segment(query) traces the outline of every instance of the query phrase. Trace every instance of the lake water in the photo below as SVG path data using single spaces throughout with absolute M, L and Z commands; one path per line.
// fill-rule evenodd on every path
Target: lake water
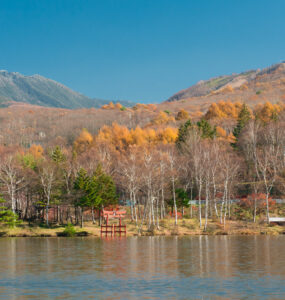
M 0 238 L 0 299 L 271 299 L 285 299 L 285 236 L 196 236 L 183 238 L 175 237 L 135 237 L 115 239 L 79 238 Z

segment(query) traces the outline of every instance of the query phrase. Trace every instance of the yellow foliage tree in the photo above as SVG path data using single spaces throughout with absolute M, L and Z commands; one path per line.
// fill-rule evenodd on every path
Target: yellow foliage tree
M 177 114 L 176 119 L 177 120 L 182 120 L 189 119 L 189 114 L 186 110 L 182 109 L 180 109 Z
M 145 131 L 138 126 L 134 129 L 131 129 L 132 144 L 140 146 L 145 144 L 146 142 L 146 135 Z
M 145 128 L 146 140 L 149 144 L 155 143 L 157 141 L 157 137 L 156 132 L 154 129 L 147 128 L 146 130 Z
M 139 110 L 148 109 L 148 105 L 140 103 L 137 103 L 134 107 L 133 105 L 133 110 Z
M 215 119 L 230 118 L 237 119 L 242 107 L 242 103 L 241 102 L 237 102 L 233 103 L 229 101 L 225 102 L 226 101 L 220 101 L 217 103 L 212 103 L 204 117 L 209 120 L 210 119 Z
M 115 107 L 120 110 L 123 106 L 122 106 L 119 102 L 115 104 Z
M 160 111 L 158 115 L 152 120 L 152 124 L 156 125 L 167 124 L 173 122 L 175 122 L 175 118 L 174 117 L 167 114 L 166 112 Z
M 236 142 L 236 138 L 235 137 L 231 132 L 227 137 L 228 142 L 231 143 L 235 143 Z
M 112 102 L 111 102 L 108 104 L 109 108 L 110 109 L 114 109 L 115 107 L 114 103 Z
M 233 92 L 234 89 L 233 88 L 231 85 L 227 85 L 223 90 L 223 92 Z
M 37 159 L 42 157 L 44 150 L 41 145 L 37 145 L 33 144 L 29 149 L 29 153 L 35 157 L 33 158 L 36 158 Z
M 155 104 L 148 104 L 147 106 L 149 110 L 154 111 L 158 108 L 157 107 Z
M 175 143 L 176 140 L 178 136 L 178 129 L 176 128 L 168 127 L 160 131 L 158 135 L 159 135 L 159 141 L 165 144 L 171 143 Z
M 268 122 L 273 118 L 279 114 L 283 109 L 284 111 L 284 106 L 279 104 L 273 104 L 267 101 L 265 104 L 258 104 L 255 108 L 255 116 L 264 122 Z
M 178 129 L 169 127 L 165 128 L 166 129 L 155 130 L 151 128 L 147 128 L 143 129 L 139 127 L 130 130 L 126 127 L 113 123 L 112 126 L 103 126 L 100 130 L 96 138 L 96 142 L 105 142 L 113 146 L 114 149 L 119 150 L 124 150 L 128 147 L 132 145 L 142 146 L 147 145 L 152 145 L 156 144 L 160 142 L 165 143 L 175 143 L 178 133 Z
M 101 107 L 103 109 L 114 109 L 115 107 L 114 103 L 113 102 L 109 102 L 109 104 L 106 104 Z
M 104 141 L 110 143 L 114 148 L 118 149 L 122 149 L 126 147 L 130 144 L 131 144 L 132 140 L 130 132 L 127 127 L 118 125 L 118 124 L 113 122 L 112 127 L 106 126 L 106 125 L 101 128 L 97 136 L 98 141 Z
M 86 130 L 88 129 L 83 129 L 78 137 L 74 142 L 74 147 L 76 151 L 76 152 L 80 153 L 85 151 L 92 143 L 93 142 L 93 138 L 91 134 Z
M 205 113 L 205 117 L 207 120 L 212 119 L 217 119 L 215 118 L 219 119 L 227 117 L 226 116 L 226 115 L 219 107 L 217 103 L 212 103 L 209 108 L 206 114 Z
M 218 126 L 217 125 L 216 130 L 217 137 L 224 138 L 228 137 L 227 136 L 226 132 L 222 127 Z

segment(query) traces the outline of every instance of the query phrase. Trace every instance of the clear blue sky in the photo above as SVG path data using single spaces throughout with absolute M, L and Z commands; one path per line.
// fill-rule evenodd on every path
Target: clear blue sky
M 200 80 L 220 75 L 233 73 L 255 68 L 262 68 L 285 59 L 285 0 L 120 0 L 36 0 L 32 1 L 22 0 L 0 0 L 0 68 L 29 75 L 37 73 L 60 82 L 88 96 L 109 99 L 122 99 L 148 102 L 165 100 L 174 93 L 195 83 Z

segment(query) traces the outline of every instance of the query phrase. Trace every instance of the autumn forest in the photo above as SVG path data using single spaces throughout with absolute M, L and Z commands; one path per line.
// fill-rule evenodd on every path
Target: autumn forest
M 159 230 L 164 219 L 172 218 L 175 225 L 182 217 L 196 219 L 201 229 L 207 231 L 209 220 L 215 220 L 224 227 L 229 220 L 239 220 L 255 223 L 261 221 L 268 222 L 270 213 L 275 214 L 282 210 L 275 201 L 284 195 L 285 183 L 284 137 L 285 123 L 285 107 L 283 103 L 272 104 L 268 102 L 251 107 L 241 102 L 220 101 L 210 105 L 206 112 L 192 113 L 182 108 L 174 112 L 167 110 L 159 110 L 159 106 L 142 104 L 127 108 L 118 103 L 105 105 L 100 109 L 69 110 L 17 105 L 1 109 L 1 153 L 0 176 L 2 200 L 0 223 L 9 226 L 16 226 L 22 222 L 42 222 L 48 226 L 54 223 L 61 224 L 71 224 L 84 226 L 84 221 L 91 221 L 96 224 L 101 222 L 99 213 L 103 208 L 127 205 L 131 221 L 140 233 L 143 227 Z

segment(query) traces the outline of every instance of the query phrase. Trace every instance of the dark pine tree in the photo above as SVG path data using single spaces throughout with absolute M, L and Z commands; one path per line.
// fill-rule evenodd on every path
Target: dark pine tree
M 237 124 L 233 131 L 233 135 L 235 136 L 236 140 L 236 142 L 231 144 L 234 148 L 237 148 L 237 145 L 239 137 L 243 129 L 249 121 L 251 118 L 251 114 L 246 104 L 244 103 L 240 112 L 238 118 Z

